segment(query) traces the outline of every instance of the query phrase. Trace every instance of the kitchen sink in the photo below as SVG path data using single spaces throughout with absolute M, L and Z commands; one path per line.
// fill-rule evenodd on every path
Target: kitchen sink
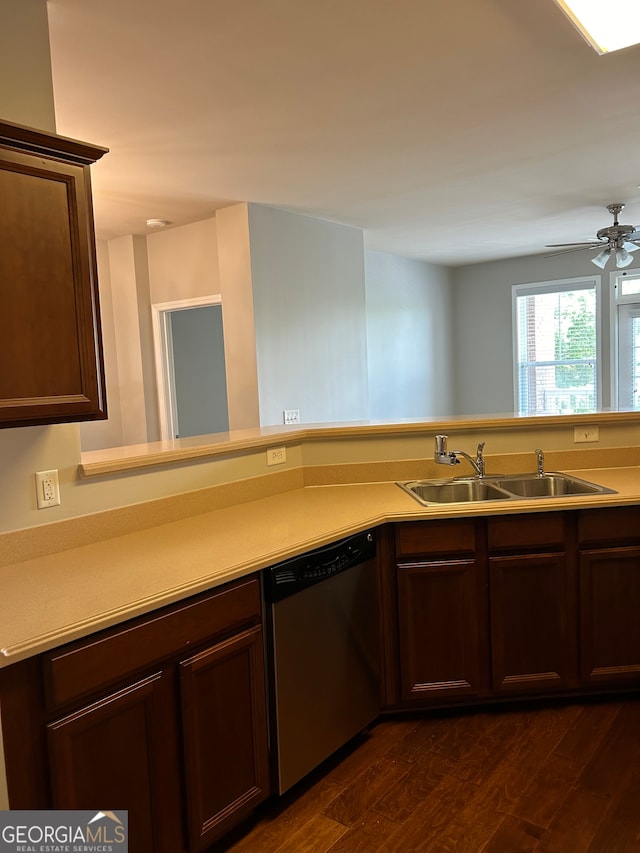
M 586 481 L 560 473 L 550 473 L 539 475 L 535 474 L 510 476 L 502 478 L 492 478 L 491 482 L 519 497 L 527 498 L 581 495 L 607 493 L 614 493 L 614 490 Z
M 399 482 L 399 486 L 424 505 L 435 503 L 458 503 L 482 501 L 529 499 L 615 493 L 612 489 L 558 472 L 539 475 L 534 473 L 519 475 L 491 476 L 483 478 L 459 478 L 443 480 L 430 480 Z
M 424 504 L 435 503 L 453 503 L 496 500 L 503 500 L 511 498 L 511 494 L 486 480 L 474 479 L 456 479 L 443 481 L 413 481 L 398 484 L 420 502 Z

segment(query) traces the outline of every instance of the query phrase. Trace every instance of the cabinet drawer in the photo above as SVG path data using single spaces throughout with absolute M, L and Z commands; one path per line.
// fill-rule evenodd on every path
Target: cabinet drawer
M 578 538 L 580 546 L 604 545 L 613 544 L 624 545 L 636 544 L 640 542 L 640 506 L 624 506 L 620 507 L 586 510 L 580 512 L 578 518 Z
M 428 521 L 412 523 L 404 523 L 396 525 L 396 553 L 397 557 L 418 555 L 430 557 L 438 555 L 455 554 L 459 555 L 474 554 L 476 547 L 476 528 L 474 519 L 459 520 Z
M 522 548 L 533 549 L 541 549 L 547 551 L 554 549 L 564 550 L 566 536 L 565 515 L 562 511 L 547 513 L 493 517 L 489 519 L 488 528 L 488 546 L 490 552 L 516 551 Z
M 50 711 L 98 691 L 144 668 L 191 648 L 208 638 L 226 633 L 240 626 L 254 624 L 260 620 L 261 612 L 260 586 L 257 576 L 223 588 L 214 593 L 161 611 L 155 614 L 100 633 L 90 638 L 43 655 L 46 702 Z

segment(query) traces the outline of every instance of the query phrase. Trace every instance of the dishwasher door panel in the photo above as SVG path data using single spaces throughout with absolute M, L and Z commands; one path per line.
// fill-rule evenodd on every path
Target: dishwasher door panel
M 278 787 L 281 794 L 372 722 L 379 715 L 379 645 L 376 564 L 374 560 L 369 560 L 273 604 L 273 653 L 278 765 Z

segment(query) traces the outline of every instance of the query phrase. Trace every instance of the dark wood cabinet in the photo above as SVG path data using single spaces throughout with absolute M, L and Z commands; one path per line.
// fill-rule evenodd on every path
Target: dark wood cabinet
M 0 383 L 0 426 L 9 427 L 106 418 L 106 407 L 90 178 L 90 165 L 106 153 L 106 149 L 0 121 Z
M 483 638 L 486 634 L 486 591 L 484 583 L 485 573 L 475 560 L 440 561 L 398 566 L 398 589 L 400 637 L 401 700 L 417 699 L 436 702 L 443 699 L 481 696 L 487 690 L 486 661 Z
M 487 586 L 486 561 L 476 558 L 478 546 L 474 519 L 399 526 L 396 538 L 400 701 L 433 703 L 470 700 L 488 694 L 487 602 Z
M 632 686 L 640 683 L 640 507 L 621 507 L 581 512 L 579 519 L 580 560 L 579 564 L 581 621 L 580 634 L 581 676 L 585 686 Z
M 189 850 L 202 850 L 220 837 L 265 798 L 269 789 L 269 768 L 265 734 L 267 728 L 262 633 L 258 625 L 204 651 L 180 664 L 181 705 L 183 728 L 189 843 Z
M 519 695 L 549 695 L 578 687 L 577 610 L 578 597 L 574 516 L 561 512 L 498 516 L 486 518 L 415 522 L 395 526 L 395 596 L 397 617 L 395 641 L 392 629 L 387 626 L 388 647 L 395 651 L 399 678 L 387 677 L 387 683 L 396 685 L 396 692 L 387 689 L 388 704 L 411 705 L 461 704 Z
M 577 656 L 576 643 L 576 603 L 577 593 L 573 558 L 565 553 L 565 543 L 570 536 L 564 513 L 545 513 L 537 515 L 507 516 L 488 520 L 488 531 L 492 686 L 497 695 L 527 692 L 545 692 L 568 689 L 576 683 Z
M 473 519 L 400 523 L 395 526 L 395 559 L 388 559 L 390 580 L 383 586 L 389 604 L 385 613 L 386 705 L 392 707 L 473 703 L 513 697 L 544 697 L 640 688 L 640 505 L 567 511 L 512 514 Z
M 97 803 L 109 803 L 111 809 L 128 809 L 129 835 L 136 849 L 173 853 L 184 849 L 180 809 L 180 768 L 176 746 L 170 678 L 167 674 L 156 673 L 47 725 L 53 807 L 60 809 L 95 809 Z
M 42 655 L 35 670 L 32 660 L 0 672 L 4 737 L 14 741 L 6 756 L 11 808 L 96 808 L 128 809 L 131 849 L 160 853 L 203 850 L 243 819 L 269 792 L 268 742 L 260 586 L 255 576 L 176 606 Z M 15 731 L 25 732 L 24 746 L 15 742 Z M 33 772 L 33 784 L 23 781 L 24 771 Z
M 575 639 L 571 630 L 574 588 L 569 579 L 567 562 L 564 554 L 553 553 L 490 558 L 491 657 L 493 690 L 499 694 L 567 689 L 571 685 L 575 670 Z

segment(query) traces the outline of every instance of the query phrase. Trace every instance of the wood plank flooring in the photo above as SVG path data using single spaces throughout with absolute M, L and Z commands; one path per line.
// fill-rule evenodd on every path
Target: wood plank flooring
M 253 821 L 213 850 L 231 853 L 437 853 L 516 853 L 523 850 L 544 853 L 638 853 L 640 849 L 640 699 L 526 708 L 439 713 L 385 719 L 372 727 L 283 797 L 266 804 Z

